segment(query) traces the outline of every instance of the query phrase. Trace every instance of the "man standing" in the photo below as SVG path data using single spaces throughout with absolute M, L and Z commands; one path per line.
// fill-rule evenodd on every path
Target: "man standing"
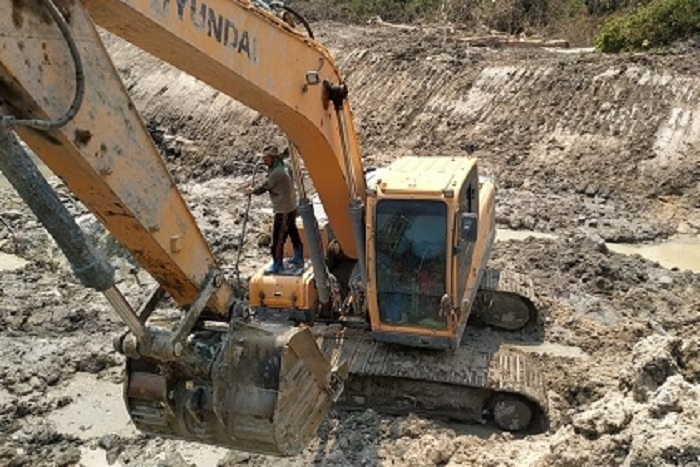
M 294 255 L 291 262 L 298 265 L 303 265 L 303 245 L 296 225 L 297 207 L 297 198 L 292 177 L 276 146 L 268 146 L 263 149 L 262 157 L 263 163 L 268 169 L 266 179 L 259 186 L 246 188 L 245 193 L 249 195 L 253 194 L 258 195 L 268 192 L 270 197 L 274 214 L 271 254 L 274 262 L 267 272 L 275 274 L 283 270 L 283 248 L 288 235 L 291 239 L 294 251 Z

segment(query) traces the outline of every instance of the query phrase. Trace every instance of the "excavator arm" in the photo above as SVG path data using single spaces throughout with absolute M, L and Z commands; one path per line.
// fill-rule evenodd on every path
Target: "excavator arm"
M 86 249 L 68 233 L 70 220 L 46 221 L 61 205 L 35 201 L 49 191 L 20 160 L 22 151 L 13 136 L 13 130 L 70 189 L 175 300 L 188 308 L 175 331 L 153 330 L 146 325 L 152 303 L 145 304 L 141 314 L 134 313 L 109 278 L 108 267 L 92 269 L 99 261 L 83 254 L 82 264 L 72 266 L 85 283 L 103 292 L 132 330 L 117 345 L 128 356 L 125 400 L 136 426 L 153 433 L 268 453 L 293 454 L 303 447 L 342 388 L 337 374 L 323 359 L 308 331 L 235 322 L 213 330 L 194 328 L 205 308 L 222 323 L 228 323 L 234 290 L 222 280 L 215 260 L 126 91 L 95 27 L 96 23 L 269 117 L 286 133 L 303 158 L 328 215 L 335 235 L 348 257 L 358 256 L 347 206 L 365 196 L 364 180 L 350 111 L 340 77 L 328 52 L 313 40 L 298 33 L 274 15 L 243 0 L 59 0 L 0 0 L 0 103 L 2 110 L 0 165 L 58 242 L 72 244 L 79 257 Z M 70 117 L 53 126 L 30 124 L 59 118 L 69 108 Z

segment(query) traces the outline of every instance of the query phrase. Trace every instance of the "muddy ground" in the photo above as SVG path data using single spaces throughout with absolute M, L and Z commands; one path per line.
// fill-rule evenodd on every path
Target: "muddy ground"
M 336 465 L 700 465 L 700 274 L 659 265 L 640 257 L 612 253 L 605 242 L 655 242 L 681 237 L 689 250 L 700 246 L 700 51 L 687 44 L 664 54 L 640 54 L 609 57 L 580 51 L 483 49 L 464 46 L 463 33 L 441 28 L 405 29 L 325 23 L 315 25 L 319 38 L 329 45 L 348 81 L 364 158 L 368 166 L 382 165 L 406 153 L 479 156 L 482 173 L 493 178 L 499 187 L 498 227 L 549 233 L 553 237 L 497 242 L 493 264 L 532 275 L 542 305 L 542 336 L 470 330 L 465 338 L 484 343 L 514 342 L 532 347 L 548 380 L 552 422 L 544 433 L 524 435 L 503 434 L 479 425 L 454 424 L 412 416 L 392 417 L 373 412 L 331 413 L 306 451 L 293 459 L 280 459 L 154 438 L 134 431 L 121 405 L 122 357 L 112 350 L 111 340 L 125 329 L 103 298 L 79 286 L 56 247 L 10 188 L 0 188 L 0 253 L 0 262 L 0 465 L 306 465 L 313 463 Z M 106 36 L 115 62 L 222 265 L 230 269 L 235 259 L 243 202 L 235 187 L 243 184 L 256 153 L 269 140 L 280 140 L 280 134 L 266 119 L 121 42 Z M 134 304 L 144 299 L 150 278 L 96 228 L 88 213 L 54 178 L 65 204 L 111 255 L 121 289 Z M 268 254 L 255 240 L 270 227 L 266 200 L 256 198 L 244 254 L 243 275 L 250 275 Z

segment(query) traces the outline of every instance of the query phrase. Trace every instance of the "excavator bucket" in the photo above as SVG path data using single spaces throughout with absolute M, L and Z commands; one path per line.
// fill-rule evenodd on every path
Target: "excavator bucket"
M 300 453 L 314 435 L 321 421 L 343 389 L 343 377 L 347 375 L 346 368 L 332 369 L 324 358 L 307 328 L 291 328 L 274 324 L 256 325 L 239 324 L 226 331 L 198 331 L 191 336 L 183 353 L 177 360 L 166 364 L 145 359 L 128 359 L 124 395 L 130 416 L 138 429 L 154 435 L 202 442 L 234 449 L 285 456 Z

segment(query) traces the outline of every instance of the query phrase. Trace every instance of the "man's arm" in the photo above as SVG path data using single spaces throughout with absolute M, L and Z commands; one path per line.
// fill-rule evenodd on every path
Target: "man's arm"
M 279 170 L 274 170 L 268 174 L 264 182 L 263 182 L 252 190 L 252 194 L 259 195 L 269 191 L 276 187 L 279 183 L 283 175 Z
M 269 176 L 264 182 L 257 186 L 253 188 L 252 187 L 251 193 L 255 195 L 259 195 L 266 192 L 270 190 L 269 183 Z

